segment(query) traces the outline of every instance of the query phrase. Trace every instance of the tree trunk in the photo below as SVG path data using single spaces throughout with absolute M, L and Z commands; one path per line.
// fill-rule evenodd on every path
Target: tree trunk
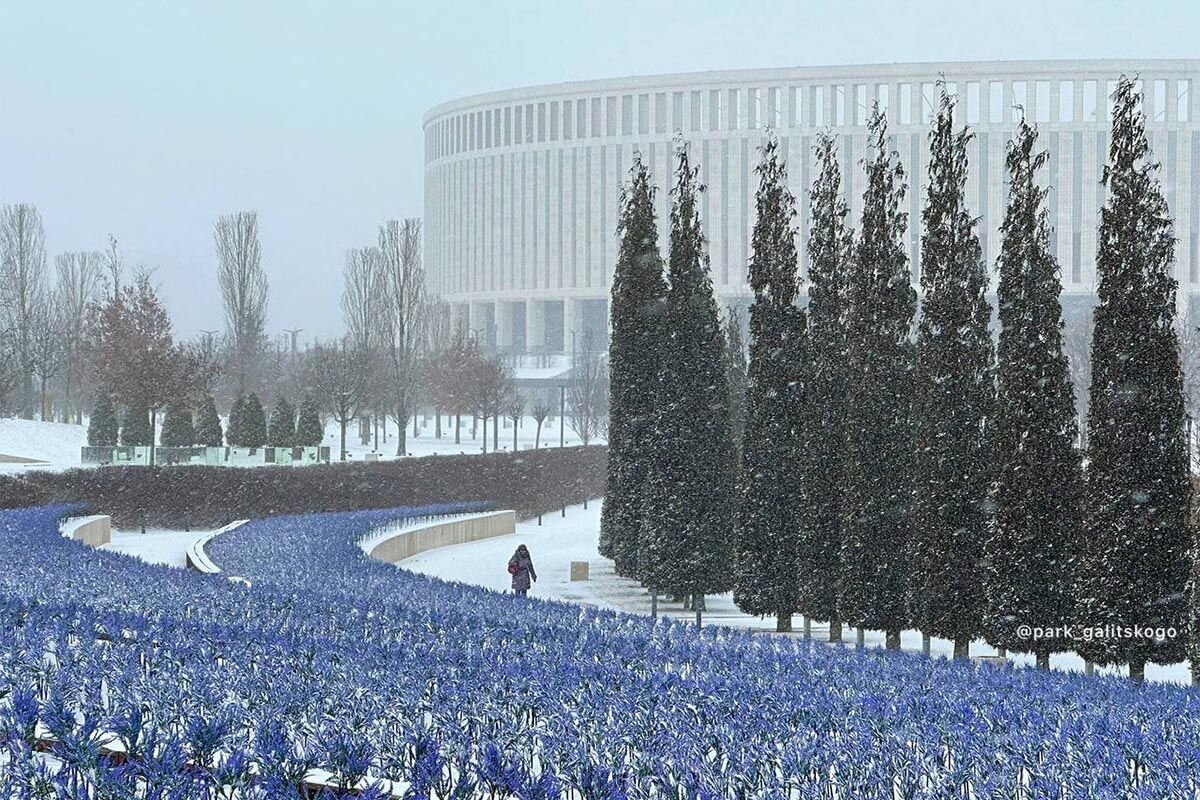
M 435 408 L 435 438 L 440 440 L 442 436 L 442 408 Z
M 486 416 L 482 418 L 482 451 L 485 455 L 487 452 L 487 418 Z
M 704 596 L 703 594 L 693 595 L 693 603 L 695 614 L 696 627 L 700 628 L 702 624 L 702 614 L 705 607 Z
M 899 629 L 890 629 L 886 631 L 885 646 L 887 650 L 899 650 L 901 647 L 901 633 Z
M 931 638 L 929 634 L 922 632 L 922 653 L 927 657 L 931 655 Z
M 48 409 L 47 380 L 45 376 L 42 376 L 40 380 L 41 410 L 41 419 L 43 422 L 48 421 Z
M 493 425 L 493 452 L 498 452 L 499 420 L 499 416 L 497 412 L 492 415 Z
M 1001 658 L 1007 658 L 1008 652 L 1006 648 L 1002 647 L 998 647 L 996 655 Z
M 856 649 L 862 649 L 865 647 L 865 629 L 859 625 L 856 629 Z
M 418 418 L 415 408 L 412 416 L 413 422 L 413 427 L 412 434 L 414 438 L 419 437 L 418 426 Z
M 1092 676 L 1094 673 L 1094 662 L 1089 660 L 1085 660 L 1084 667 L 1084 672 L 1085 676 Z
M 1144 658 L 1139 657 L 1129 661 L 1129 676 L 1131 681 L 1137 684 L 1144 684 L 1145 674 L 1145 664 L 1146 662 Z
M 776 631 L 779 632 L 792 632 L 792 616 L 790 612 L 781 610 L 777 612 Z
M 803 618 L 803 637 L 806 639 L 811 639 L 811 633 L 812 621 L 809 616 L 805 615 Z
M 964 638 L 959 638 L 954 641 L 953 657 L 957 660 L 965 660 L 969 658 L 970 639 Z
M 542 428 L 542 421 L 537 421 L 537 426 L 535 434 L 535 451 L 540 445 L 540 432 Z
M 477 438 L 479 418 L 475 415 L 472 415 L 471 430 L 471 435 L 473 441 Z
M 1050 655 L 1049 651 L 1043 650 L 1036 651 L 1036 665 L 1039 670 L 1050 670 Z
M 841 643 L 843 628 L 841 619 L 834 614 L 829 623 L 829 632 L 828 641 L 832 643 Z
M 347 454 L 346 449 L 346 445 L 348 418 L 343 416 L 339 421 L 340 431 L 340 461 L 345 462 Z
M 455 444 L 461 444 L 461 415 L 456 413 L 454 427 L 455 431 Z
M 513 442 L 513 451 L 515 454 L 518 450 L 518 426 L 517 421 L 518 420 L 514 419 Z
M 405 424 L 407 417 L 402 410 L 398 414 L 397 437 L 396 435 L 397 444 L 396 455 L 401 458 L 407 454 L 406 441 L 407 443 L 407 429 Z
M 651 590 L 651 617 L 656 620 L 658 615 L 658 594 L 656 590 Z
M 150 431 L 151 435 L 150 442 L 149 458 L 148 461 L 149 465 L 155 465 L 155 460 L 156 426 L 156 410 L 151 408 L 150 417 Z

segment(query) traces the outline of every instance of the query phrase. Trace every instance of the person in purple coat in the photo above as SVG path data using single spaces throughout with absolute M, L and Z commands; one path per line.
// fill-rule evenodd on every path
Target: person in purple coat
M 536 582 L 537 576 L 527 546 L 520 544 L 508 562 L 508 571 L 512 577 L 511 584 L 516 595 L 526 596 L 532 582 Z

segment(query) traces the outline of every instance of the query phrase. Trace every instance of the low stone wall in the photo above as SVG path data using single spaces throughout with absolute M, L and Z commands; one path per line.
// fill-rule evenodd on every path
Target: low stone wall
M 111 518 L 106 515 L 92 515 L 64 520 L 62 525 L 64 533 L 73 539 L 91 547 L 97 547 L 110 543 L 111 539 Z
M 511 534 L 515 533 L 516 512 L 511 510 L 466 515 L 428 523 L 412 527 L 395 529 L 390 536 L 369 542 L 365 549 L 371 557 L 382 561 L 394 563 L 428 550 Z

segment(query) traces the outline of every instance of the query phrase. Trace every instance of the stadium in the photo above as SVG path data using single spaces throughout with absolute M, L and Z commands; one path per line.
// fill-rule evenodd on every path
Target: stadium
M 1108 143 L 1107 97 L 1120 74 L 1140 78 L 1151 144 L 1175 226 L 1180 311 L 1193 327 L 1200 317 L 1200 195 L 1200 128 L 1193 100 L 1200 60 L 1090 60 L 1062 61 L 927 63 L 721 71 L 564 83 L 476 95 L 439 105 L 425 114 L 425 260 L 431 288 L 449 302 L 454 320 L 488 346 L 510 353 L 563 353 L 580 337 L 606 338 L 609 283 L 618 245 L 615 230 L 619 192 L 635 151 L 648 163 L 659 186 L 660 242 L 665 244 L 673 139 L 680 135 L 690 143 L 707 189 L 701 201 L 715 288 L 723 303 L 745 304 L 749 297 L 745 271 L 754 216 L 757 152 L 769 128 L 776 131 L 789 161 L 791 187 L 799 199 L 798 230 L 803 241 L 808 235 L 807 191 L 813 172 L 812 148 L 816 135 L 827 130 L 839 139 L 844 189 L 854 225 L 860 212 L 868 113 L 874 100 L 887 111 L 892 142 L 908 174 L 909 251 L 914 283 L 919 280 L 921 187 L 927 172 L 927 132 L 941 78 L 959 99 L 959 119 L 974 130 L 967 198 L 976 212 L 985 260 L 995 263 L 1005 202 L 1005 147 L 1022 112 L 1039 126 L 1039 143 L 1051 156 L 1044 173 L 1068 316 L 1091 306 L 1095 291 L 1096 225 L 1105 194 L 1101 179 Z

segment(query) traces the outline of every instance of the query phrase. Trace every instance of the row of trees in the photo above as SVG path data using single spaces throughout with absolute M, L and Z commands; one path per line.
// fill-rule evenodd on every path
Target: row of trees
M 930 133 L 930 167 L 922 214 L 920 317 L 906 253 L 905 175 L 896 153 L 889 150 L 885 117 L 874 110 L 860 230 L 849 229 L 834 138 L 820 137 L 815 151 L 808 307 L 800 308 L 794 199 L 773 137 L 763 149 L 748 281 L 754 293 L 740 468 L 732 481 L 732 404 L 723 399 L 737 370 L 721 342 L 694 201 L 694 172 L 681 149 L 671 219 L 670 257 L 665 273 L 658 252 L 652 189 L 644 166 L 636 160 L 621 203 L 621 245 L 612 291 L 610 470 L 600 545 L 619 573 L 641 580 L 653 592 L 697 595 L 731 589 L 744 612 L 775 616 L 784 631 L 795 613 L 830 622 L 830 639 L 841 640 L 842 624 L 885 631 L 891 649 L 907 627 L 952 640 L 961 658 L 974 638 L 1035 654 L 1043 667 L 1054 650 L 1075 649 L 1099 664 L 1129 663 L 1132 677 L 1140 678 L 1147 660 L 1169 663 L 1185 657 L 1192 541 L 1182 372 L 1175 321 L 1171 223 L 1147 145 L 1139 97 L 1131 80 L 1121 79 L 1113 96 L 1113 125 L 1099 237 L 1099 303 L 1091 351 L 1087 454 L 1078 450 L 1075 396 L 1064 346 L 1059 269 L 1051 249 L 1036 130 L 1023 122 L 1008 147 L 1009 192 L 999 267 L 999 341 L 994 349 L 986 267 L 965 194 L 969 130 L 954 127 L 955 100 L 944 91 Z M 1108 628 L 1106 636 L 1022 638 L 1023 629 Z M 1132 627 L 1175 631 L 1174 638 L 1121 633 Z

